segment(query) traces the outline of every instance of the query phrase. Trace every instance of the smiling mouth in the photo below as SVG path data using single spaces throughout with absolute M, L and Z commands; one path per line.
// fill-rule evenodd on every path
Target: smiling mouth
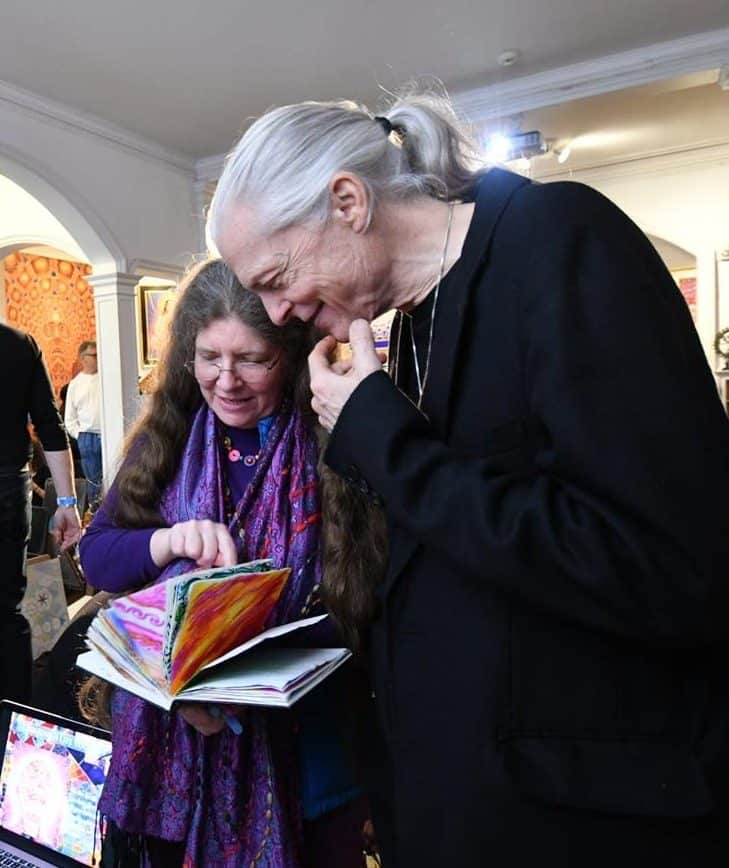
M 240 406 L 252 400 L 253 396 L 249 396 L 241 398 L 234 398 L 217 395 L 218 399 L 223 403 L 233 406 Z

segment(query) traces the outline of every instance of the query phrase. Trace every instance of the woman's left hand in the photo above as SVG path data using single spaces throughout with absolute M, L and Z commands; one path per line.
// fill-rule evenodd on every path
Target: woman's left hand
M 373 336 L 369 323 L 361 319 L 351 323 L 349 333 L 352 352 L 351 363 L 345 364 L 330 361 L 330 356 L 336 345 L 334 337 L 327 337 L 319 342 L 309 356 L 309 366 L 311 378 L 311 389 L 313 394 L 312 407 L 319 419 L 320 424 L 328 431 L 332 430 L 346 402 L 360 383 L 372 373 L 382 369 L 382 363 L 377 353 Z

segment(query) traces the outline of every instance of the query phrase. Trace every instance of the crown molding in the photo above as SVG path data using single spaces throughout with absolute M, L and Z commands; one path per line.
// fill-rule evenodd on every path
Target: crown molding
M 195 162 L 195 181 L 205 184 L 217 182 L 222 172 L 227 155 L 225 154 L 219 154 L 199 159 Z
M 137 279 L 142 276 L 154 277 L 174 282 L 178 282 L 186 269 L 178 265 L 146 259 L 132 259 L 129 265 L 129 271 L 137 276 Z
M 195 160 L 127 130 L 119 126 L 88 113 L 82 112 L 61 102 L 46 98 L 0 80 L 0 103 L 20 110 L 39 120 L 75 132 L 94 136 L 103 140 L 108 144 L 139 156 L 162 163 L 189 176 L 195 172 Z
M 139 275 L 115 271 L 91 275 L 84 278 L 93 287 L 95 299 L 108 298 L 114 298 L 118 296 L 124 296 L 132 298 L 136 298 L 136 287 L 139 280 Z
M 610 55 L 478 88 L 452 92 L 453 101 L 457 110 L 473 122 L 478 122 L 644 84 L 685 74 L 727 65 L 729 61 L 729 27 L 684 37 L 670 41 Z
M 729 163 L 729 142 L 710 142 L 685 148 L 673 149 L 664 149 L 641 153 L 576 168 L 568 172 L 561 168 L 557 171 L 534 172 L 533 176 L 535 180 L 544 181 L 573 180 L 589 182 L 602 182 L 637 176 L 646 177 L 652 175 L 670 174 L 676 171 L 685 169 L 716 166 Z

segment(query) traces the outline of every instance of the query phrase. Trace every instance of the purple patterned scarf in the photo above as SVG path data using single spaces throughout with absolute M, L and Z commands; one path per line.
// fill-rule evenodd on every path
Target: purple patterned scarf
M 121 690 L 114 690 L 112 706 L 114 748 L 110 772 L 100 800 L 100 811 L 126 833 L 186 843 L 184 866 L 255 866 L 259 868 L 301 868 L 301 822 L 291 714 L 285 711 L 248 708 L 242 736 L 227 731 L 205 738 L 174 713 L 169 714 Z M 283 623 L 311 613 L 321 574 L 319 555 L 320 512 L 317 479 L 317 447 L 315 437 L 297 411 L 283 407 L 272 424 L 252 480 L 238 506 L 229 527 L 238 543 L 240 561 L 269 556 L 276 565 L 293 568 L 270 622 Z M 162 496 L 160 510 L 167 524 L 197 518 L 224 521 L 222 464 L 219 446 L 217 419 L 206 404 L 195 415 L 177 475 Z M 162 581 L 195 567 L 189 560 L 178 559 L 167 566 L 157 581 Z

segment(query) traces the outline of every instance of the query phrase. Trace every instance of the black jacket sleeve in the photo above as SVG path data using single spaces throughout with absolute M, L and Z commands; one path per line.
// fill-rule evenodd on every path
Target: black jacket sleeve
M 685 304 L 648 240 L 623 214 L 600 195 L 576 184 L 534 186 L 519 196 L 522 217 L 511 217 L 511 236 L 523 237 L 526 254 L 512 263 L 513 291 L 519 293 L 522 313 L 518 339 L 524 368 L 513 375 L 546 435 L 529 475 L 496 471 L 488 456 L 462 455 L 437 439 L 425 418 L 382 372 L 367 377 L 348 401 L 332 433 L 326 461 L 343 475 L 356 468 L 382 499 L 391 521 L 417 542 L 451 559 L 467 581 L 477 580 L 568 619 L 599 629 L 662 645 L 687 645 L 726 638 L 729 615 L 729 532 L 718 500 L 729 492 L 729 428 Z M 493 257 L 499 257 L 497 229 Z

